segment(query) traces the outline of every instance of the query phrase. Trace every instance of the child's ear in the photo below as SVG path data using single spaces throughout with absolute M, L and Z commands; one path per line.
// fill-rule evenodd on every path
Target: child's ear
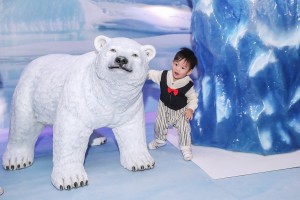
M 187 74 L 188 76 L 192 74 L 192 69 L 190 69 Z

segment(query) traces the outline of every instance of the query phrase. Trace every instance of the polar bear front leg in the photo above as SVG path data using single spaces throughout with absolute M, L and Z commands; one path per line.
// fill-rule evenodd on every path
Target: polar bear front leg
M 84 186 L 88 184 L 88 177 L 83 165 L 86 151 L 87 149 L 89 138 L 92 132 L 92 129 L 88 128 L 79 120 L 75 117 L 65 111 L 62 111 L 61 116 L 57 117 L 56 123 L 54 124 L 53 143 L 53 169 L 51 177 L 52 183 L 56 188 L 60 190 L 67 189 L 76 188 L 80 186 Z
M 120 160 L 123 167 L 129 170 L 136 171 L 153 168 L 155 163 L 154 160 L 149 153 L 146 143 L 145 121 L 144 117 L 143 106 L 136 115 L 132 119 L 121 126 L 114 128 L 113 131 L 119 147 L 120 153 Z

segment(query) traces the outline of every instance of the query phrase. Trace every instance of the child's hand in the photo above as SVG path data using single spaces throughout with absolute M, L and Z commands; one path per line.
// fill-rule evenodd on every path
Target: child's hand
M 189 108 L 187 110 L 186 109 L 184 114 L 186 119 L 187 120 L 191 120 L 193 117 L 193 110 Z

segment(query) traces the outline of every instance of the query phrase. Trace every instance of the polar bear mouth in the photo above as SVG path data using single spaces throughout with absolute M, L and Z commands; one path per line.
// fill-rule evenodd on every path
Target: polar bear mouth
M 128 72 L 132 72 L 132 69 L 129 69 L 123 66 L 117 65 L 119 66 L 110 66 L 107 68 L 112 69 L 120 69 L 124 70 Z

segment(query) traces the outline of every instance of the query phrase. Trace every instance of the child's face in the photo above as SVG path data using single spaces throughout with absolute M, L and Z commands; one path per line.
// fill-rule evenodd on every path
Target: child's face
M 172 66 L 172 71 L 173 79 L 176 80 L 183 78 L 191 74 L 192 73 L 192 69 L 190 69 L 190 64 L 184 59 L 181 60 L 173 61 Z

